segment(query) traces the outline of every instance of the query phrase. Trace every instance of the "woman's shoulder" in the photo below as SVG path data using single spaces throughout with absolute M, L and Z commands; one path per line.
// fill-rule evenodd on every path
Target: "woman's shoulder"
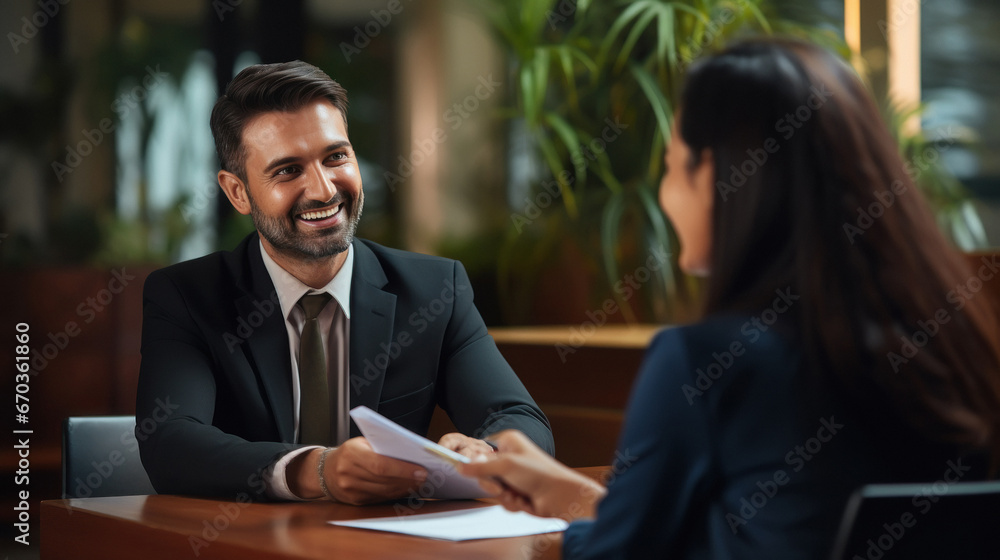
M 765 377 L 774 382 L 788 381 L 800 371 L 802 365 L 801 354 L 795 339 L 793 328 L 778 321 L 767 322 L 765 318 L 731 314 L 707 317 L 696 323 L 665 328 L 656 334 L 647 351 L 644 370 L 666 383 L 681 384 L 690 393 L 700 393 L 711 387 L 717 388 L 728 386 L 739 378 L 739 385 L 760 381 Z
M 728 352 L 736 357 L 741 357 L 746 354 L 759 355 L 770 353 L 784 353 L 796 347 L 794 328 L 788 322 L 775 319 L 769 320 L 767 316 L 758 316 L 731 314 L 709 316 L 695 323 L 664 328 L 655 335 L 650 345 L 650 351 L 662 348 L 684 349 L 684 353 L 691 357 L 695 357 L 705 354 Z

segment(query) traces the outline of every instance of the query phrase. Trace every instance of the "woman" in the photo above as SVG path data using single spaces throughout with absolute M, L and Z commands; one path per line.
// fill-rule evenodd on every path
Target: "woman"
M 818 558 L 827 555 L 848 496 L 861 484 L 880 482 L 974 480 L 994 473 L 1000 454 L 1000 352 L 996 324 L 984 296 L 962 289 L 976 275 L 941 235 L 863 84 L 846 64 L 820 48 L 791 40 L 756 40 L 737 45 L 690 68 L 668 151 L 659 200 L 681 239 L 680 266 L 689 273 L 709 274 L 705 318 L 697 324 L 661 331 L 652 342 L 632 394 L 608 491 L 552 460 L 514 431 L 497 436 L 501 453 L 462 469 L 499 493 L 506 507 L 575 519 L 563 537 L 565 558 Z M 503 492 L 489 477 L 497 477 L 507 486 Z

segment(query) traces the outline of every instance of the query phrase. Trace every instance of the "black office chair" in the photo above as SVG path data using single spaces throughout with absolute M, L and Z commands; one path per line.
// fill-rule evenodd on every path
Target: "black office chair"
M 851 497 L 846 508 L 830 560 L 891 560 L 895 559 L 918 560 L 975 560 L 1000 558 L 1000 481 L 988 482 L 905 484 L 881 484 L 864 486 Z
M 131 495 L 156 494 L 140 461 L 137 441 L 134 434 L 135 416 L 105 416 L 100 417 L 71 417 L 64 420 L 62 450 L 63 498 L 80 498 Z

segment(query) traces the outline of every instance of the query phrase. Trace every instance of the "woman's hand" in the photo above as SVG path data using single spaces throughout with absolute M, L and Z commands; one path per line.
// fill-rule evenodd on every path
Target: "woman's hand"
M 507 430 L 489 438 L 498 446 L 498 453 L 482 457 L 473 463 L 458 465 L 458 471 L 464 475 L 479 478 L 481 487 L 496 496 L 504 507 L 513 511 L 524 511 L 544 517 L 558 517 L 568 520 L 594 516 L 597 504 L 607 492 L 599 483 L 563 465 L 548 455 L 520 432 Z

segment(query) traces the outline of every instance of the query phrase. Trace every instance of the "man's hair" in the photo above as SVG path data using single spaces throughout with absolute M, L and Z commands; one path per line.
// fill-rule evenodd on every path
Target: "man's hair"
M 347 91 L 318 67 L 297 60 L 291 62 L 254 65 L 246 68 L 234 77 L 216 103 L 212 111 L 210 123 L 221 168 L 236 175 L 246 184 L 247 178 L 245 166 L 247 155 L 242 136 L 244 128 L 251 119 L 263 113 L 277 111 L 286 112 L 295 111 L 319 99 L 326 99 L 339 110 L 347 128 Z

